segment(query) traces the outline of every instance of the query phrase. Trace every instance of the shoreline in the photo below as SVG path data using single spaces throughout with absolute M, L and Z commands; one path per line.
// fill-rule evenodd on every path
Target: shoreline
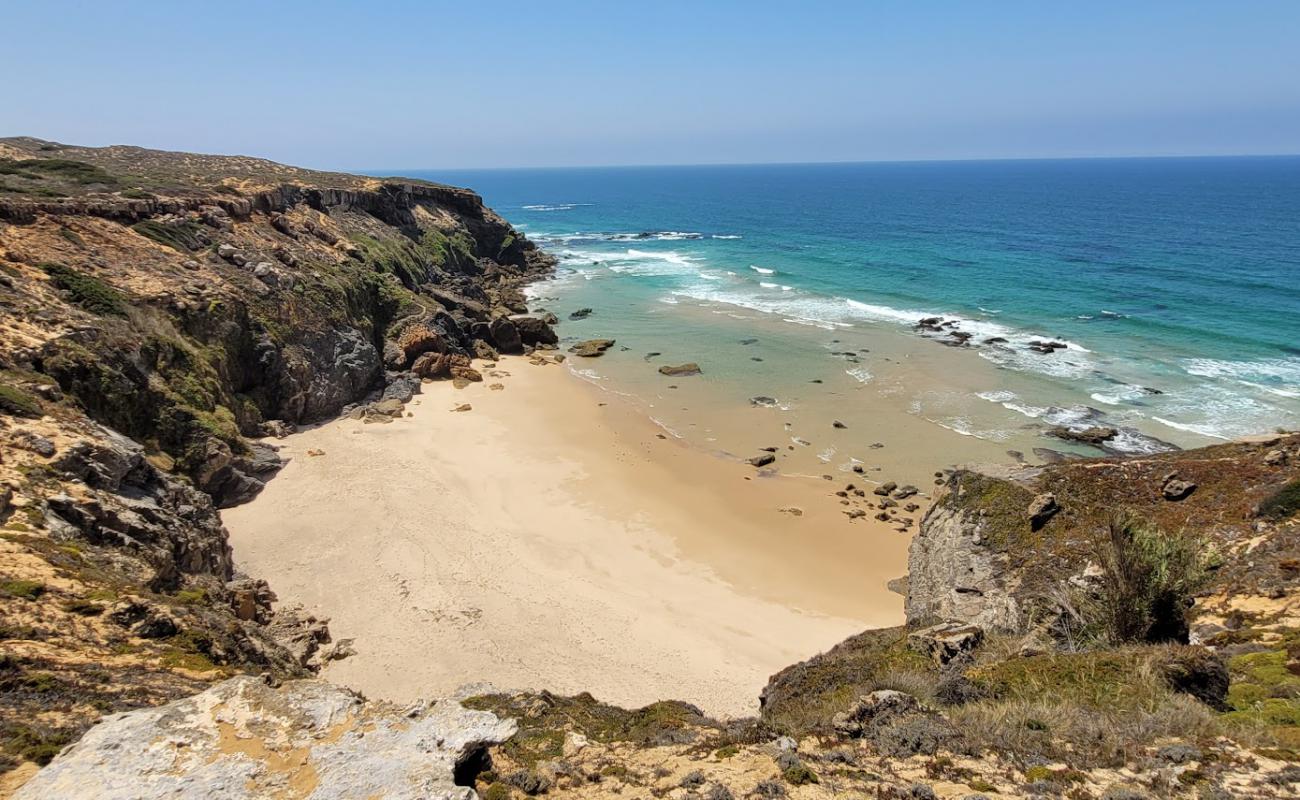
M 398 700 L 454 691 L 466 682 L 486 682 L 502 689 L 547 689 L 560 693 L 591 692 L 601 700 L 635 708 L 662 699 L 687 700 L 720 717 L 755 714 L 759 693 L 770 674 L 865 629 L 902 624 L 904 599 L 885 584 L 905 574 L 909 535 L 868 516 L 850 521 L 835 493 L 840 482 L 768 474 L 666 436 L 634 407 L 574 378 L 563 365 L 536 366 L 519 357 L 507 357 L 483 381 L 457 391 L 450 382 L 425 383 L 404 417 L 384 426 L 343 419 L 295 434 L 279 443 L 291 461 L 254 502 L 222 512 L 240 569 L 268 580 L 284 601 L 329 618 L 335 639 L 353 639 L 356 655 L 328 665 L 323 676 L 376 697 Z

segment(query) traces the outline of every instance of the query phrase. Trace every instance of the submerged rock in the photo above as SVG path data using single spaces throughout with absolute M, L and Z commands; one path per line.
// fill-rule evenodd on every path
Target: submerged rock
M 701 374 L 702 371 L 698 364 L 692 362 L 688 362 L 680 365 L 665 365 L 658 368 L 659 373 L 668 376 L 691 376 Z

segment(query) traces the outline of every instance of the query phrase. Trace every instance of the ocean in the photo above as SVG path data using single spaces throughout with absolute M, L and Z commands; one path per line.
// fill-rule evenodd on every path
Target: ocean
M 728 408 L 808 409 L 931 425 L 1027 457 L 1029 451 L 1081 449 L 1043 435 L 1056 425 L 1077 429 L 1100 424 L 1122 430 L 1106 447 L 1126 453 L 1194 445 L 1300 425 L 1300 157 L 1197 158 L 427 171 L 406 174 L 473 188 L 492 207 L 561 261 L 558 276 L 534 287 L 535 301 L 560 316 L 565 338 L 614 337 L 620 346 L 600 359 L 572 359 L 580 375 L 642 402 L 665 428 L 742 455 L 748 445 L 726 440 Z M 657 364 L 695 360 L 705 372 L 698 386 L 686 378 L 665 385 Z M 811 444 L 821 463 L 844 463 L 845 444 L 830 454 Z M 568 322 L 570 312 L 591 307 L 591 317 Z M 666 387 L 692 390 L 689 404 Z

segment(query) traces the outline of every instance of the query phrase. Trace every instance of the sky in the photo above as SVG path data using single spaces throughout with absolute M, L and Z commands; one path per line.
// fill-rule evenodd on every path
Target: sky
M 75 144 L 131 144 L 175 150 L 253 155 L 316 168 L 359 170 L 480 167 L 1300 153 L 1300 1 L 1078 2 L 984 0 L 641 2 L 551 0 L 474 2 L 241 2 L 88 2 L 0 0 L 0 136 L 29 135 Z

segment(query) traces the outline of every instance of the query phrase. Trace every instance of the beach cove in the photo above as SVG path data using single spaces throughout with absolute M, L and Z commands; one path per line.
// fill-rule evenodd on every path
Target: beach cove
M 485 371 L 487 379 L 459 391 L 449 382 L 426 383 L 405 417 L 383 425 L 340 419 L 278 441 L 289 463 L 254 502 L 222 512 L 241 570 L 268 578 L 283 599 L 329 619 L 335 639 L 352 639 L 357 654 L 326 667 L 328 678 L 376 697 L 405 701 L 472 682 L 571 693 L 590 691 L 601 700 L 634 707 L 669 697 L 695 703 L 713 715 L 755 714 L 759 692 L 772 672 L 864 629 L 902 623 L 902 597 L 885 586 L 905 573 L 908 535 L 867 515 L 850 521 L 834 491 L 844 489 L 839 479 L 783 477 L 691 447 L 665 434 L 635 408 L 575 378 L 562 364 L 537 365 L 509 356 Z

